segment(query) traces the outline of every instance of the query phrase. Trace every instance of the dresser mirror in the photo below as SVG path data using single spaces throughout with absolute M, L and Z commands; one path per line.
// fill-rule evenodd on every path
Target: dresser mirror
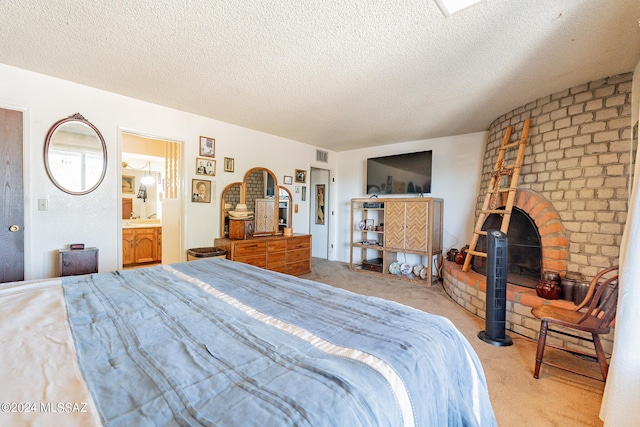
M 242 182 L 236 182 L 226 186 L 223 190 L 221 197 L 222 201 L 221 205 L 222 209 L 221 216 L 222 219 L 221 224 L 221 236 L 228 237 L 229 229 L 229 211 L 235 209 L 236 205 L 240 203 L 242 190 Z
M 245 204 L 248 210 L 254 212 L 254 228 L 253 235 L 265 235 L 282 234 L 283 230 L 280 219 L 281 214 L 286 216 L 286 223 L 291 223 L 289 203 L 288 202 L 286 211 L 281 211 L 279 200 L 282 187 L 278 186 L 275 174 L 267 168 L 255 167 L 246 172 L 242 182 L 229 184 L 222 192 L 221 215 L 221 235 L 228 238 L 229 211 L 234 210 L 238 203 Z M 288 190 L 284 189 L 290 200 L 291 196 Z
M 278 215 L 278 228 L 279 232 L 283 232 L 284 228 L 292 228 L 292 213 L 291 208 L 293 199 L 291 194 L 289 190 L 285 187 L 279 186 Z
M 106 145 L 103 137 L 97 128 L 79 113 L 59 121 L 52 126 L 47 135 L 44 148 L 44 159 L 46 171 L 52 182 L 61 190 L 69 194 L 78 195 L 88 194 L 97 188 L 105 177 L 107 161 Z

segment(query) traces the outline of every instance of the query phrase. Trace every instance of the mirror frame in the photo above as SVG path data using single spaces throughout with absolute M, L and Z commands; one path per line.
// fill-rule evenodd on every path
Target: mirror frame
M 251 173 L 258 171 L 264 171 L 272 176 L 274 183 L 274 232 L 264 232 L 253 235 L 257 237 L 260 236 L 279 235 L 283 234 L 283 231 L 279 229 L 279 217 L 278 213 L 279 205 L 279 189 L 284 188 L 287 192 L 289 190 L 279 185 L 276 175 L 270 169 L 263 167 L 255 167 L 248 170 L 243 176 L 243 181 L 228 184 L 223 190 L 221 196 L 220 210 L 221 214 L 220 229 L 220 236 L 228 238 L 228 234 L 225 234 L 225 217 L 226 211 L 224 207 L 225 201 L 225 197 L 230 188 L 239 184 L 241 185 L 240 192 L 240 203 L 246 203 L 246 192 L 247 180 Z M 291 217 L 291 209 L 289 214 Z
M 77 113 L 74 115 L 70 116 L 55 123 L 50 129 L 45 140 L 44 151 L 44 163 L 47 174 L 55 186 L 65 193 L 73 195 L 84 195 L 92 192 L 102 183 L 106 174 L 107 166 L 107 148 L 103 137 L 99 130 L 90 122 L 84 118 L 81 114 Z M 51 146 L 51 141 L 55 131 L 63 125 L 71 122 L 80 122 L 90 127 L 95 133 L 99 140 L 102 147 L 102 170 L 99 178 L 95 184 L 86 190 L 78 191 L 72 191 L 60 184 L 55 178 L 49 164 L 49 150 Z
M 231 210 L 235 208 L 235 205 L 228 209 L 225 209 L 225 200 L 226 196 L 230 189 L 236 186 L 240 186 L 240 197 L 242 201 L 243 187 L 243 182 L 234 182 L 227 185 L 223 190 L 221 194 L 221 207 L 220 236 L 224 237 L 228 237 L 228 233 L 225 233 L 225 224 L 228 210 Z
M 292 217 L 293 201 L 293 197 L 291 191 L 287 188 L 283 186 L 277 186 L 278 192 L 279 195 L 280 190 L 284 190 L 288 195 L 289 199 L 288 214 L 287 223 L 289 228 L 292 228 Z M 280 231 L 280 225 L 278 225 L 279 233 Z M 279 209 L 279 203 L 277 208 Z M 278 198 L 279 202 L 280 198 Z

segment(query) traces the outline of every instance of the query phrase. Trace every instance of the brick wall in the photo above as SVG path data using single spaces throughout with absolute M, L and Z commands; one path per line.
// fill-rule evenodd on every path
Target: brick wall
M 518 188 L 529 190 L 548 200 L 559 214 L 568 242 L 567 270 L 579 272 L 590 278 L 602 269 L 618 263 L 619 249 L 627 213 L 628 183 L 630 173 L 631 103 L 632 72 L 582 84 L 538 99 L 499 117 L 491 125 L 484 159 L 480 193 L 477 199 L 477 209 L 481 208 L 506 127 L 513 126 L 512 141 L 519 140 L 525 119 L 531 119 L 530 131 Z M 516 150 L 511 150 L 506 162 L 512 165 Z

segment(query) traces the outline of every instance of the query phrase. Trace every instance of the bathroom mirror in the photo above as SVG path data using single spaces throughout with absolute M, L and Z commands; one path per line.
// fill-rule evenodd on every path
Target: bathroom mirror
M 61 190 L 69 194 L 78 195 L 88 194 L 97 188 L 104 178 L 106 172 L 107 158 L 105 141 L 98 129 L 80 114 L 75 114 L 54 124 L 47 134 L 44 149 L 44 159 L 46 171 L 52 182 Z

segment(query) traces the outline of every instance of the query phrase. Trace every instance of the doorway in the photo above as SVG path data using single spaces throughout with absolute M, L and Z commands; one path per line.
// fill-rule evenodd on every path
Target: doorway
M 23 177 L 23 112 L 0 108 L 0 161 L 3 166 L 3 178 L 2 182 L 3 194 L 3 204 L 0 214 L 2 229 L 0 236 L 0 283 L 24 280 L 24 200 Z
M 179 188 L 181 172 L 181 143 L 154 137 L 143 136 L 127 132 L 122 132 L 121 168 L 122 182 L 121 198 L 123 202 L 122 215 L 123 229 L 121 256 L 124 264 L 143 262 L 161 262 L 165 264 L 174 263 L 183 261 L 183 232 L 182 197 Z M 128 229 L 132 224 L 138 227 L 147 227 L 146 221 L 149 228 L 154 228 L 156 240 L 144 241 L 150 249 L 137 260 L 135 253 L 130 253 L 125 246 L 133 244 Z M 158 253 L 153 254 L 154 244 Z M 130 218 L 123 217 L 126 212 Z
M 311 195 L 310 212 L 310 233 L 312 236 L 312 257 L 328 259 L 329 250 L 330 220 L 332 217 L 329 204 L 330 170 L 315 168 L 310 168 L 310 191 Z

